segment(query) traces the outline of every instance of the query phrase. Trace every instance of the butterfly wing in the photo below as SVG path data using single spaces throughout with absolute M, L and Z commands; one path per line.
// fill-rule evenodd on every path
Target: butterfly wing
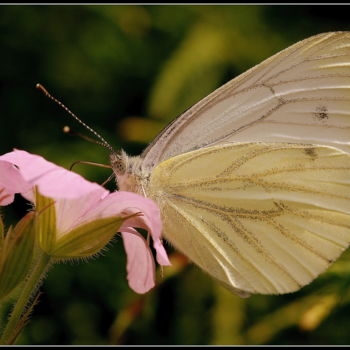
M 292 292 L 309 283 L 340 255 L 350 242 L 350 154 L 332 147 L 281 143 L 230 143 L 208 147 L 170 158 L 154 168 L 146 194 L 157 201 L 161 209 L 165 236 L 171 243 L 211 275 L 242 296 L 248 293 L 275 294 Z
M 150 168 L 162 161 L 183 153 L 204 147 L 227 142 L 250 142 L 257 141 L 320 144 L 334 146 L 350 153 L 349 135 L 350 123 L 350 32 L 335 32 L 317 35 L 299 42 L 280 52 L 236 78 L 230 81 L 196 104 L 169 125 L 142 154 L 144 168 Z

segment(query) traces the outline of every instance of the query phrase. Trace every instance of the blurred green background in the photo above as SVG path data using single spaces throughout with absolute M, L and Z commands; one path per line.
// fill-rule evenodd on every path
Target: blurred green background
M 12 5 L 0 7 L 0 154 L 16 148 L 39 154 L 67 168 L 77 159 L 108 164 L 108 151 L 101 147 L 62 133 L 62 126 L 69 125 L 78 132 L 88 133 L 34 87 L 38 81 L 118 149 L 122 147 L 130 154 L 137 155 L 170 120 L 216 88 L 264 59 L 298 41 L 321 32 L 350 29 L 348 6 L 234 5 L 146 5 L 17 6 Z M 282 296 L 253 296 L 245 300 L 233 295 L 167 245 L 174 266 L 159 273 L 158 286 L 142 297 L 129 289 L 126 281 L 125 256 L 121 239 L 117 237 L 103 254 L 87 263 L 70 263 L 54 266 L 42 288 L 43 293 L 30 322 L 19 339 L 19 344 L 303 344 L 350 344 L 350 273 L 349 254 L 345 253 L 329 270 L 299 292 Z M 108 170 L 79 164 L 74 170 L 91 180 L 101 183 L 111 174 Z M 6 224 L 20 217 L 29 206 L 20 197 L 14 205 L 5 208 Z

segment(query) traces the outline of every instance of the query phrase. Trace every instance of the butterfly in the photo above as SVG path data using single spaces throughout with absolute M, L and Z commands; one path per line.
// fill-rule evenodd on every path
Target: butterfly
M 161 210 L 165 238 L 201 268 L 235 293 L 243 297 L 253 294 L 282 294 L 297 291 L 317 277 L 349 246 L 350 237 L 350 32 L 333 32 L 316 35 L 301 41 L 278 53 L 217 89 L 170 123 L 138 157 L 129 157 L 123 152 L 111 155 L 111 162 L 120 190 L 137 192 L 156 201 Z
M 348 247 L 350 240 L 350 32 L 332 32 L 316 35 L 301 41 L 278 53 L 225 84 L 194 105 L 167 126 L 143 152 L 140 156 L 130 157 L 123 151 L 111 153 L 110 160 L 120 190 L 136 192 L 154 200 L 160 208 L 165 238 L 197 265 L 232 291 L 243 298 L 253 294 L 281 294 L 293 292 L 308 284 L 327 268 Z
M 133 191 L 155 200 L 161 210 L 165 238 L 211 276 L 243 298 L 252 294 L 282 294 L 296 291 L 316 278 L 348 247 L 350 240 L 350 32 L 332 32 L 317 35 L 301 41 L 278 53 L 225 84 L 197 103 L 168 125 L 139 157 L 129 157 L 123 152 L 111 154 L 111 162 L 120 190 Z

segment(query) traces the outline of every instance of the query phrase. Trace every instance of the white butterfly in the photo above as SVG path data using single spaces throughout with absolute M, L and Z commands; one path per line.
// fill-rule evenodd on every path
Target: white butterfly
M 333 262 L 350 243 L 350 32 L 334 32 L 317 35 L 297 43 L 270 58 L 224 85 L 196 104 L 167 126 L 139 157 L 129 157 L 124 153 L 112 154 L 111 160 L 120 190 L 134 191 L 156 200 L 161 210 L 165 237 L 195 263 L 240 296 L 246 296 L 251 293 L 276 294 L 294 292 L 310 282 Z

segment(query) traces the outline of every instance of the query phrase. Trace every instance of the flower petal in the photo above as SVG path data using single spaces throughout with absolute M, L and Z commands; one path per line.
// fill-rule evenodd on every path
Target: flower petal
M 10 161 L 0 160 L 0 205 L 4 206 L 9 204 L 13 202 L 15 193 L 26 192 L 30 189 L 30 185 L 25 181 L 20 172 Z
M 124 222 L 121 228 L 122 231 L 124 226 L 138 227 L 143 228 L 147 230 L 149 234 L 151 234 L 153 242 L 153 246 L 156 251 L 156 255 L 157 261 L 160 265 L 167 266 L 171 265 L 166 252 L 163 246 L 161 239 L 162 227 L 162 223 L 159 208 L 148 199 L 141 197 L 139 200 L 138 207 L 133 208 L 131 206 L 125 210 L 129 214 L 134 213 L 138 209 L 145 215 L 141 216 L 136 216 Z M 128 192 L 123 192 L 128 194 Z
M 122 232 L 124 247 L 127 254 L 127 277 L 129 285 L 135 292 L 142 294 L 147 292 L 155 286 L 155 265 L 152 253 L 145 239 L 135 230 L 131 228 L 126 228 L 124 232 Z
M 89 213 L 89 217 L 99 218 L 113 216 L 117 212 L 121 213 L 125 216 L 141 212 L 143 215 L 133 217 L 125 221 L 120 229 L 121 233 L 125 231 L 123 230 L 128 227 L 136 227 L 146 229 L 152 237 L 153 243 L 157 256 L 157 262 L 161 265 L 171 265 L 161 241 L 162 225 L 160 214 L 160 212 L 156 204 L 151 200 L 131 192 L 119 191 L 110 194 L 106 197 L 94 208 L 93 212 Z
M 109 192 L 99 185 L 88 181 L 78 174 L 74 173 L 52 163 L 37 155 L 31 154 L 25 151 L 19 150 L 15 150 L 1 156 L 0 155 L 0 160 L 5 160 L 17 165 L 25 181 L 33 187 L 37 185 L 41 194 L 51 198 L 77 198 L 90 192 L 95 191 L 101 191 L 101 197 L 106 196 Z M 32 191 L 21 193 L 26 199 L 33 201 L 34 196 Z
M 101 197 L 101 190 L 96 190 L 85 194 L 78 198 L 60 198 L 55 200 L 56 215 L 57 227 L 57 239 L 79 226 L 86 223 L 91 222 L 100 218 L 107 218 L 107 216 L 103 216 L 93 215 L 96 210 L 98 211 L 99 204 L 104 200 Z M 109 216 L 121 216 L 119 212 L 116 211 Z

